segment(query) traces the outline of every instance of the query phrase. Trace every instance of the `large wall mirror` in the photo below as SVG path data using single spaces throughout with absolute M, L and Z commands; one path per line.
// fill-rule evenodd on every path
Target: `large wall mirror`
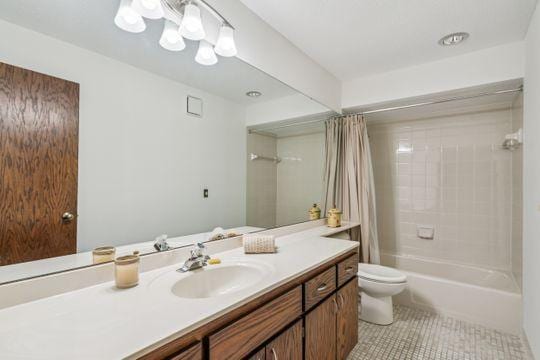
M 222 228 L 224 237 L 309 220 L 309 208 L 320 201 L 322 188 L 323 131 L 321 122 L 310 122 L 330 114 L 327 109 L 287 86 L 236 58 L 221 58 L 214 66 L 203 66 L 194 61 L 198 44 L 188 41 L 182 52 L 168 52 L 158 45 L 164 22 L 147 21 L 147 31 L 139 34 L 129 34 L 118 29 L 112 21 L 118 5 L 118 1 L 24 1 L 0 2 L 0 32 L 11 37 L 0 45 L 0 284 L 95 264 L 93 250 L 102 247 L 115 247 L 115 257 L 137 251 L 143 254 L 155 252 L 156 237 L 167 233 L 169 247 L 174 248 L 212 239 L 214 228 Z M 286 125 L 292 121 L 306 121 L 306 126 L 290 130 Z

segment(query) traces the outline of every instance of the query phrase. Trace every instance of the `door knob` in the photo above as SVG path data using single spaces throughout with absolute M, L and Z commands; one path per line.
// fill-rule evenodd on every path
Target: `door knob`
M 75 216 L 71 213 L 69 212 L 65 212 L 62 216 L 62 221 L 65 223 L 69 223 L 73 220 Z

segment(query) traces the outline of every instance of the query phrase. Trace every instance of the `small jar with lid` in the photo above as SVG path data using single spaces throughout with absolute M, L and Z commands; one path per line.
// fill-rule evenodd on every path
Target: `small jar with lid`
M 342 213 L 334 204 L 334 208 L 330 209 L 328 212 L 328 216 L 327 223 L 328 227 L 333 227 L 331 228 L 340 227 L 341 225 L 341 217 Z
M 320 219 L 321 214 L 321 210 L 317 205 L 316 203 L 312 205 L 314 206 L 309 210 L 309 219 L 312 220 L 316 220 Z
M 115 257 L 116 250 L 115 247 L 109 246 L 103 246 L 105 247 L 100 247 L 96 248 L 92 251 L 93 259 L 93 264 L 105 263 L 106 262 L 114 261 Z
M 121 289 L 126 288 L 130 288 L 138 285 L 139 279 L 139 265 L 140 261 L 139 252 L 135 251 L 132 255 L 128 255 L 119 257 L 115 260 L 115 276 L 116 286 Z

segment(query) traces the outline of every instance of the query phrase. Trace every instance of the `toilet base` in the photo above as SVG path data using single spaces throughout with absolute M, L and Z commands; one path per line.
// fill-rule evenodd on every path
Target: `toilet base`
M 362 291 L 361 292 L 361 304 L 360 319 L 367 322 L 380 325 L 389 325 L 393 323 L 393 305 L 391 296 L 381 297 L 373 297 Z

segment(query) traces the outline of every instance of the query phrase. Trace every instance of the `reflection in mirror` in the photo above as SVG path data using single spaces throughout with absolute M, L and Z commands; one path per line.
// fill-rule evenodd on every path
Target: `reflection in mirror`
M 138 251 L 144 254 L 259 230 L 264 228 L 307 220 L 309 208 L 320 199 L 321 181 L 320 157 L 323 152 L 320 129 L 302 134 L 279 132 L 247 134 L 246 126 L 262 128 L 323 113 L 327 110 L 280 82 L 235 58 L 218 56 L 218 64 L 206 67 L 194 61 L 199 43 L 185 39 L 186 49 L 170 52 L 159 45 L 164 21 L 146 21 L 146 30 L 136 35 L 116 28 L 113 20 L 118 9 L 118 1 L 53 0 L 41 2 L 23 0 L 0 2 L 0 33 L 10 34 L 10 41 L 0 43 L 0 108 L 2 115 L 0 126 L 0 169 L 3 179 L 0 189 L 0 284 L 89 265 Z M 263 156 L 282 157 L 281 163 L 262 161 Z M 201 100 L 187 108 L 188 97 Z M 261 156 L 258 160 L 251 160 L 250 153 Z
M 248 160 L 247 171 L 247 224 L 256 227 L 274 227 L 316 219 L 325 214 L 320 214 L 320 208 L 323 195 L 323 177 L 325 132 L 324 121 L 330 114 L 327 109 L 305 97 L 297 94 L 265 103 L 261 103 L 250 106 L 248 116 L 249 129 L 247 143 Z

